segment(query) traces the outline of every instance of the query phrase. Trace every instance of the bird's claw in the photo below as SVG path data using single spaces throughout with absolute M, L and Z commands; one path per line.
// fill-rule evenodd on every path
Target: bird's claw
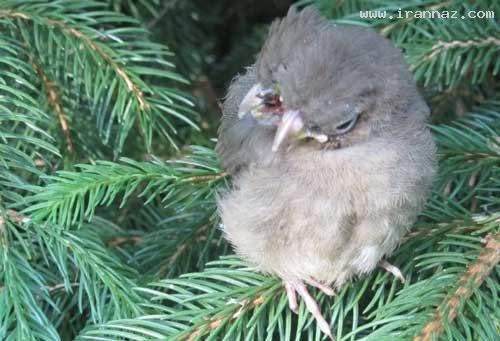
M 331 340 L 335 340 L 331 332 L 330 327 L 328 323 L 323 316 L 316 301 L 310 294 L 307 289 L 306 285 L 301 281 L 285 281 L 285 288 L 287 293 L 289 305 L 290 309 L 297 314 L 298 309 L 297 298 L 297 293 L 302 297 L 307 309 L 312 315 L 315 319 L 321 331 L 327 335 Z M 327 294 L 334 294 L 333 289 L 323 284 L 313 280 L 307 282 L 316 287 Z M 315 285 L 319 284 L 320 286 Z
M 335 290 L 329 286 L 323 283 L 312 278 L 308 280 L 306 280 L 307 284 L 308 284 L 318 289 L 326 295 L 329 296 L 335 296 L 336 294 Z
M 405 279 L 400 269 L 386 261 L 381 261 L 379 265 L 387 271 L 394 275 L 397 278 L 402 282 L 400 283 L 405 283 Z

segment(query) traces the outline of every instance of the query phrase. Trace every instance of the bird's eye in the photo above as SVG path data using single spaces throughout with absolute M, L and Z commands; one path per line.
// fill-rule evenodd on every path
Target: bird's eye
M 269 96 L 264 99 L 264 104 L 268 107 L 276 107 L 281 105 L 281 101 L 279 95 L 274 94 L 271 96 Z
M 336 127 L 336 132 L 339 136 L 340 135 L 344 134 L 348 132 L 353 128 L 357 121 L 358 115 L 355 116 L 355 117 L 341 124 Z
M 280 107 L 282 102 L 281 97 L 279 93 L 276 89 L 271 88 L 269 89 L 265 89 L 258 93 L 257 96 L 259 98 L 263 101 L 262 102 L 266 108 L 275 108 Z

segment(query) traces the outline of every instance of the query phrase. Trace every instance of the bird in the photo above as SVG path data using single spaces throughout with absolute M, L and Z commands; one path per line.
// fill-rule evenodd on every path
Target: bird
M 254 63 L 233 79 L 222 103 L 222 115 L 215 149 L 224 170 L 232 176 L 232 185 L 216 199 L 224 236 L 232 245 L 236 253 L 263 273 L 279 277 L 283 282 L 290 309 L 297 313 L 299 295 L 323 332 L 333 339 L 330 328 L 308 288 L 313 287 L 331 296 L 347 282 L 368 274 L 380 266 L 404 281 L 402 272 L 387 260 L 414 224 L 430 193 L 437 169 L 435 142 L 427 126 L 430 110 L 422 97 L 401 51 L 388 40 L 369 28 L 353 25 L 338 24 L 324 17 L 312 6 L 301 9 L 292 6 L 284 18 L 275 20 L 271 25 L 266 39 Z

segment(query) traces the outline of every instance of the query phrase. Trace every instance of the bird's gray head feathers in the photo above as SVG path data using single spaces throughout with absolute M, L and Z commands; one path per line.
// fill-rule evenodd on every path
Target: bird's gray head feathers
M 247 74 L 236 79 L 231 86 L 223 107 L 224 115 L 220 131 L 218 150 L 224 165 L 224 158 L 243 158 L 240 163 L 247 163 L 253 158 L 269 154 L 274 139 L 275 146 L 281 144 L 291 130 L 300 130 L 300 138 L 313 137 L 313 143 L 326 141 L 326 137 L 341 137 L 346 145 L 358 143 L 377 133 L 375 128 L 397 130 L 396 126 L 408 122 L 423 122 L 430 111 L 422 99 L 400 51 L 387 40 L 370 29 L 346 25 L 338 25 L 321 16 L 317 11 L 310 7 L 299 11 L 293 6 L 285 18 L 275 21 L 271 26 L 268 37 L 258 57 L 256 64 L 248 69 Z M 293 121 L 296 128 L 288 126 L 281 140 L 277 137 L 285 124 L 279 124 L 279 119 Z M 265 97 L 273 91 L 275 97 Z M 256 109 L 250 110 L 254 104 Z

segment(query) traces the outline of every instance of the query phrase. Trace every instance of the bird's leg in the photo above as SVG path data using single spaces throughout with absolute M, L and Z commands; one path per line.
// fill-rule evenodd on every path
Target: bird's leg
M 311 296 L 306 287 L 302 281 L 285 281 L 285 287 L 288 297 L 289 305 L 291 310 L 295 312 L 297 309 L 297 299 L 296 294 L 297 292 L 304 301 L 307 309 L 314 317 L 321 331 L 327 335 L 328 335 L 331 340 L 334 340 L 328 323 L 323 316 L 315 299 Z
M 287 294 L 288 299 L 289 307 L 294 313 L 298 313 L 298 305 L 297 300 L 296 291 L 294 287 L 291 283 L 292 282 L 286 282 L 285 280 L 285 287 Z
M 307 284 L 311 285 L 311 286 L 315 287 L 321 291 L 326 295 L 329 296 L 333 296 L 336 294 L 333 288 L 313 278 L 308 279 L 310 280 L 306 280 Z
M 392 274 L 402 282 L 400 283 L 405 283 L 405 279 L 400 269 L 384 260 L 379 263 L 379 267 L 380 266 Z

